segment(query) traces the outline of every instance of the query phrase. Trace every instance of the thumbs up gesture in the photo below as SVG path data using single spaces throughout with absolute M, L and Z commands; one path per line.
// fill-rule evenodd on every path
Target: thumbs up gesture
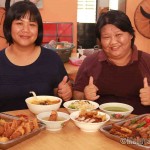
M 150 87 L 147 80 L 147 77 L 145 77 L 143 81 L 144 85 L 144 88 L 140 89 L 140 95 L 139 95 L 141 99 L 141 104 L 146 105 L 144 106 L 149 105 L 150 105 Z
M 62 99 L 66 101 L 71 99 L 72 95 L 72 88 L 70 83 L 69 85 L 69 80 L 67 83 L 68 78 L 66 75 L 60 83 L 59 83 L 58 87 L 58 91 L 57 92 L 58 96 L 62 98 Z
M 89 100 L 95 100 L 99 98 L 101 96 L 97 95 L 98 88 L 94 85 L 93 81 L 93 77 L 91 75 L 89 79 L 89 83 L 84 89 L 84 94 L 86 99 Z

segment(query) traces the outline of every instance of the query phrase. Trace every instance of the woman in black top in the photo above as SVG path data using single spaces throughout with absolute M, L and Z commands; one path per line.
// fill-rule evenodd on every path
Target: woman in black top
M 26 1 L 21 1 L 13 4 L 8 11 L 4 23 L 4 32 L 6 39 L 10 46 L 0 52 L 0 111 L 5 111 L 17 109 L 22 109 L 27 108 L 25 103 L 25 99 L 30 96 L 29 92 L 34 91 L 38 95 L 57 95 L 64 100 L 69 100 L 72 96 L 72 92 L 71 87 L 68 82 L 67 74 L 65 69 L 63 63 L 60 58 L 56 53 L 51 50 L 44 48 L 40 46 L 42 42 L 43 34 L 43 28 L 42 19 L 38 9 L 32 2 Z

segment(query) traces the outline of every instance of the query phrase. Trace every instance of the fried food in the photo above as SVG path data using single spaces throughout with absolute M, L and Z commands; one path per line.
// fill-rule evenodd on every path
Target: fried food
M 39 127 L 38 123 L 36 118 L 32 120 L 27 119 L 20 117 L 22 118 L 16 119 L 11 120 L 13 121 L 8 122 L 6 121 L 2 124 L 0 124 L 0 142 L 6 142 L 6 141 L 14 139 L 26 134 L 27 134 L 33 131 L 34 130 L 38 129 Z
M 100 116 L 99 111 L 93 111 L 95 110 L 91 111 L 88 111 L 84 110 L 82 111 L 81 111 L 79 115 L 76 119 L 76 120 L 84 122 L 87 122 L 94 123 L 106 121 L 106 115 L 101 115 Z
M 5 129 L 4 131 L 4 126 L 0 125 L 0 136 L 4 133 Z
M 6 142 L 10 140 L 6 137 L 0 137 L 0 142 Z
M 124 124 L 119 125 L 115 124 L 116 123 L 112 124 L 112 128 L 109 131 L 110 134 L 116 135 L 120 137 L 127 138 L 132 138 L 133 141 L 138 141 L 138 139 L 142 141 L 143 139 L 143 145 L 147 145 L 150 143 L 146 142 L 150 139 L 150 115 L 146 115 L 140 118 L 134 118 L 123 123 Z
M 48 120 L 51 121 L 56 121 L 58 117 L 57 111 L 53 110 L 52 110 Z

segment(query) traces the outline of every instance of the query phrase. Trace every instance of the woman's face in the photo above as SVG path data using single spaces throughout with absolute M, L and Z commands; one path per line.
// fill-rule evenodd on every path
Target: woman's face
M 29 20 L 29 15 L 27 15 L 29 14 L 25 15 L 25 17 L 20 19 L 21 20 L 15 20 L 12 22 L 11 33 L 13 40 L 14 44 L 17 44 L 21 46 L 26 46 L 35 45 L 34 41 L 35 42 L 36 41 L 38 34 L 38 26 L 37 22 L 33 22 Z
M 117 59 L 122 58 L 129 54 L 131 51 L 131 39 L 133 38 L 132 35 L 127 32 L 124 32 L 115 26 L 111 24 L 108 24 L 103 27 L 102 26 L 101 33 L 101 41 L 102 47 L 105 52 L 109 58 L 113 59 Z

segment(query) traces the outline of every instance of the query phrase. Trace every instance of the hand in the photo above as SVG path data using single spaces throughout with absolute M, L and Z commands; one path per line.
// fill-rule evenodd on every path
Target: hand
M 145 77 L 143 81 L 144 85 L 144 88 L 140 89 L 140 95 L 139 95 L 141 99 L 141 104 L 146 105 L 144 106 L 149 105 L 150 105 L 150 86 L 148 84 L 147 77 Z
M 66 75 L 60 83 L 59 82 L 58 89 L 58 93 L 57 93 L 59 97 L 60 97 L 64 100 L 66 101 L 71 99 L 72 97 L 72 89 L 71 84 L 70 86 L 68 81 L 67 83 L 68 78 Z
M 101 96 L 97 95 L 98 88 L 93 84 L 93 78 L 91 75 L 89 79 L 89 83 L 84 89 L 84 94 L 86 99 L 89 100 L 95 100 L 99 98 Z

